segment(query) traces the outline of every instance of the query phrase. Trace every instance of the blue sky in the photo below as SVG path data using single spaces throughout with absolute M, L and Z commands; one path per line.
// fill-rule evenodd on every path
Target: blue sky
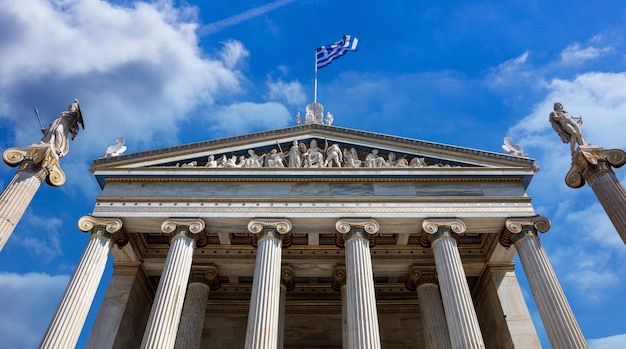
M 92 211 L 99 188 L 87 168 L 118 137 L 125 137 L 130 152 L 294 125 L 294 115 L 313 100 L 314 47 L 338 41 L 344 33 L 359 37 L 359 51 L 350 53 L 319 71 L 318 101 L 335 116 L 335 125 L 500 152 L 503 137 L 510 136 L 541 166 L 528 190 L 537 212 L 552 219 L 552 230 L 540 237 L 591 348 L 626 347 L 626 301 L 626 249 L 588 186 L 574 190 L 563 183 L 570 161 L 568 145 L 562 144 L 547 122 L 553 103 L 559 100 L 571 114 L 584 116 L 583 132 L 590 143 L 609 148 L 626 148 L 626 8 L 621 1 L 365 1 L 295 0 L 263 1 L 163 1 L 149 2 L 85 0 L 0 0 L 0 149 L 30 145 L 41 138 L 32 106 L 37 106 L 46 125 L 75 98 L 80 99 L 86 123 L 61 164 L 69 179 L 60 189 L 43 185 L 0 256 L 0 337 L 8 348 L 29 348 L 37 346 L 88 238 L 76 228 L 78 218 Z M 517 271 L 544 347 L 550 347 L 520 266 Z M 93 306 L 78 345 L 83 347 L 98 308 Z M 0 167 L 0 186 L 7 186 L 15 170 L 4 165 Z M 111 272 L 108 268 L 95 303 L 101 298 Z M 619 180 L 626 182 L 626 169 L 616 169 Z

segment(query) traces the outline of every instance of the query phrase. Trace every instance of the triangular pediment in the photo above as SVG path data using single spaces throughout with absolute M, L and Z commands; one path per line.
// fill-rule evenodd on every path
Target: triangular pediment
M 140 170 L 182 174 L 192 172 L 196 175 L 216 173 L 220 171 L 228 171 L 230 175 L 240 174 L 248 177 L 254 170 L 266 176 L 278 171 L 282 174 L 326 171 L 334 173 L 340 172 L 371 171 L 390 173 L 420 170 L 473 170 L 488 169 L 492 170 L 506 168 L 532 172 L 535 165 L 532 159 L 438 143 L 338 127 L 315 124 L 307 124 L 287 128 L 230 137 L 123 155 L 111 158 L 103 158 L 94 161 L 91 170 L 99 178 L 99 173 L 122 170 L 127 172 Z

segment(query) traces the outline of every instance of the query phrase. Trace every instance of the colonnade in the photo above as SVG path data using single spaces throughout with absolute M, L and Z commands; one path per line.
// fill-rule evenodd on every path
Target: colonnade
M 432 270 L 411 269 L 411 277 L 418 295 L 427 348 L 485 348 L 484 342 L 457 245 L 457 237 L 466 231 L 464 221 L 457 219 L 425 219 L 422 225 L 421 246 L 432 248 L 436 267 Z M 203 219 L 169 219 L 162 223 L 162 232 L 170 234 L 171 243 L 143 336 L 141 348 L 187 348 L 198 347 L 202 336 L 202 327 L 211 281 L 217 278 L 217 270 L 213 267 L 192 271 L 192 257 L 199 235 L 205 228 Z M 284 325 L 285 295 L 293 280 L 293 271 L 281 264 L 282 249 L 287 243 L 292 226 L 288 219 L 252 219 L 247 228 L 255 236 L 257 251 L 245 343 L 245 349 L 282 349 Z M 381 347 L 369 238 L 379 231 L 379 223 L 373 219 L 339 219 L 336 224 L 340 246 L 345 247 L 345 267 L 335 268 L 333 287 L 342 291 L 343 347 L 351 349 L 363 348 L 374 349 Z M 517 249 L 553 348 L 586 348 L 587 345 L 537 236 L 537 231 L 546 232 L 551 224 L 544 216 L 510 218 L 499 242 L 507 248 L 513 243 Z M 85 216 L 79 222 L 79 229 L 92 232 L 89 241 L 39 348 L 69 348 L 75 346 L 90 306 L 103 273 L 111 247 L 124 241 L 121 220 Z

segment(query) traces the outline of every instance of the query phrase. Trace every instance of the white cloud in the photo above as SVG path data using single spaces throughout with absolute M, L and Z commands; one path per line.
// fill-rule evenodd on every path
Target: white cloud
M 561 53 L 561 61 L 566 64 L 575 63 L 595 59 L 606 53 L 610 52 L 614 49 L 610 46 L 602 48 L 597 48 L 590 46 L 585 48 L 581 48 L 580 44 L 575 43 L 565 48 Z
M 606 293 L 624 284 L 619 275 L 623 275 L 626 252 L 618 234 L 589 186 L 577 189 L 568 188 L 563 180 L 571 165 L 569 146 L 562 143 L 547 119 L 555 101 L 561 101 L 572 116 L 583 115 L 584 123 L 581 130 L 589 142 L 608 148 L 626 148 L 626 140 L 623 136 L 626 124 L 626 73 L 586 73 L 569 80 L 555 79 L 547 84 L 548 92 L 545 98 L 537 104 L 532 112 L 508 131 L 531 157 L 535 157 L 542 170 L 535 175 L 528 194 L 541 193 L 533 199 L 534 205 L 546 211 L 537 211 L 552 220 L 552 230 L 541 239 L 549 252 L 555 270 L 570 287 L 570 291 L 595 302 L 606 302 Z
M 220 59 L 210 58 L 199 49 L 196 33 L 197 25 L 187 9 L 174 9 L 168 1 L 161 1 L 154 4 L 135 2 L 132 7 L 124 7 L 97 0 L 75 0 L 62 3 L 35 0 L 21 3 L 5 2 L 0 9 L 0 18 L 8 18 L 0 30 L 12 32 L 0 43 L 0 117 L 18 125 L 22 116 L 16 113 L 15 106 L 39 104 L 45 124 L 57 115 L 75 97 L 80 98 L 84 113 L 86 128 L 73 144 L 72 153 L 93 153 L 96 148 L 99 155 L 109 142 L 120 136 L 144 145 L 151 145 L 154 137 L 176 139 L 177 123 L 200 105 L 213 103 L 217 96 L 239 92 L 241 75 L 233 69 L 239 61 L 247 56 L 247 52 L 239 42 L 229 40 L 218 54 Z M 20 127 L 16 133 L 16 142 L 30 144 L 39 137 L 36 127 Z M 33 95 L 51 100 L 31 101 Z
M 224 132 L 228 134 L 240 134 L 252 131 L 258 128 L 271 129 L 287 125 L 292 117 L 287 110 L 284 105 L 274 102 L 260 103 L 242 102 L 244 103 L 234 104 L 220 108 L 210 114 L 215 117 L 209 121 L 209 129 Z
M 241 23 L 259 16 L 278 8 L 282 7 L 286 5 L 295 1 L 296 0 L 277 0 L 277 1 L 254 8 L 224 19 L 217 21 L 206 26 L 203 31 L 209 34 L 216 33 L 227 28 Z
M 41 273 L 31 273 L 24 275 L 13 273 L 0 273 L 0 294 L 4 295 L 0 300 L 0 338 L 2 338 L 2 348 L 35 348 L 41 339 L 50 321 L 69 279 L 69 275 L 61 275 L 53 276 Z
M 524 68 L 529 56 L 529 51 L 525 51 L 522 55 L 508 60 L 493 69 L 487 80 L 487 84 L 493 87 L 504 84 L 519 84 L 519 79 L 529 77 L 529 72 L 523 69 Z
M 588 339 L 588 342 L 590 349 L 609 349 L 622 348 L 626 348 L 626 334 L 621 334 L 602 338 L 592 339 Z
M 249 52 L 245 48 L 241 42 L 234 40 L 230 40 L 226 42 L 226 43 L 220 54 L 225 65 L 229 69 L 234 69 L 237 65 L 241 61 L 249 56 Z
M 285 82 L 280 79 L 275 81 L 270 78 L 267 82 L 267 86 L 269 91 L 268 96 L 270 100 L 284 102 L 289 105 L 300 109 L 304 108 L 306 101 L 306 94 L 301 84 L 297 81 Z

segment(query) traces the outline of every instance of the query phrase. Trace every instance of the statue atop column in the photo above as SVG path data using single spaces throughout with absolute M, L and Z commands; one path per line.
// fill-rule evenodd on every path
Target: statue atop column
M 56 155 L 60 158 L 64 157 L 69 152 L 69 143 L 68 134 L 72 133 L 71 140 L 74 140 L 79 131 L 78 125 L 80 124 L 84 130 L 84 122 L 78 99 L 76 99 L 68 106 L 68 110 L 60 113 L 51 123 L 47 129 L 42 129 L 43 137 L 40 142 L 40 144 L 50 144 L 54 149 Z
M 588 145 L 582 134 L 580 126 L 582 125 L 582 117 L 575 118 L 570 116 L 563 108 L 563 105 L 559 102 L 554 103 L 554 104 L 554 111 L 550 113 L 549 120 L 554 130 L 560 137 L 563 143 L 569 143 L 571 148 L 571 153 L 574 154 L 576 148 L 576 144 L 581 145 Z
M 65 156 L 69 150 L 69 143 L 68 136 L 71 132 L 71 140 L 75 138 L 79 131 L 78 124 L 85 128 L 81 110 L 76 98 L 66 111 L 61 112 L 57 118 L 53 120 L 47 129 L 42 128 L 43 137 L 39 143 L 21 148 L 9 148 L 2 153 L 2 157 L 7 165 L 18 168 L 13 178 L 0 195 L 0 251 L 3 248 L 44 179 L 49 185 L 60 186 L 65 183 L 66 177 L 59 164 L 59 159 Z M 39 119 L 38 113 L 36 109 L 35 110 Z
M 601 146 L 588 144 L 581 132 L 582 117 L 572 118 L 563 108 L 563 104 L 556 102 L 554 106 L 554 111 L 550 113 L 549 120 L 553 127 L 564 143 L 570 143 L 572 158 L 572 165 L 565 177 L 566 184 L 572 188 L 579 188 L 588 182 L 625 244 L 626 244 L 626 191 L 615 175 L 613 168 L 618 168 L 626 164 L 626 152 L 620 149 L 605 149 Z

